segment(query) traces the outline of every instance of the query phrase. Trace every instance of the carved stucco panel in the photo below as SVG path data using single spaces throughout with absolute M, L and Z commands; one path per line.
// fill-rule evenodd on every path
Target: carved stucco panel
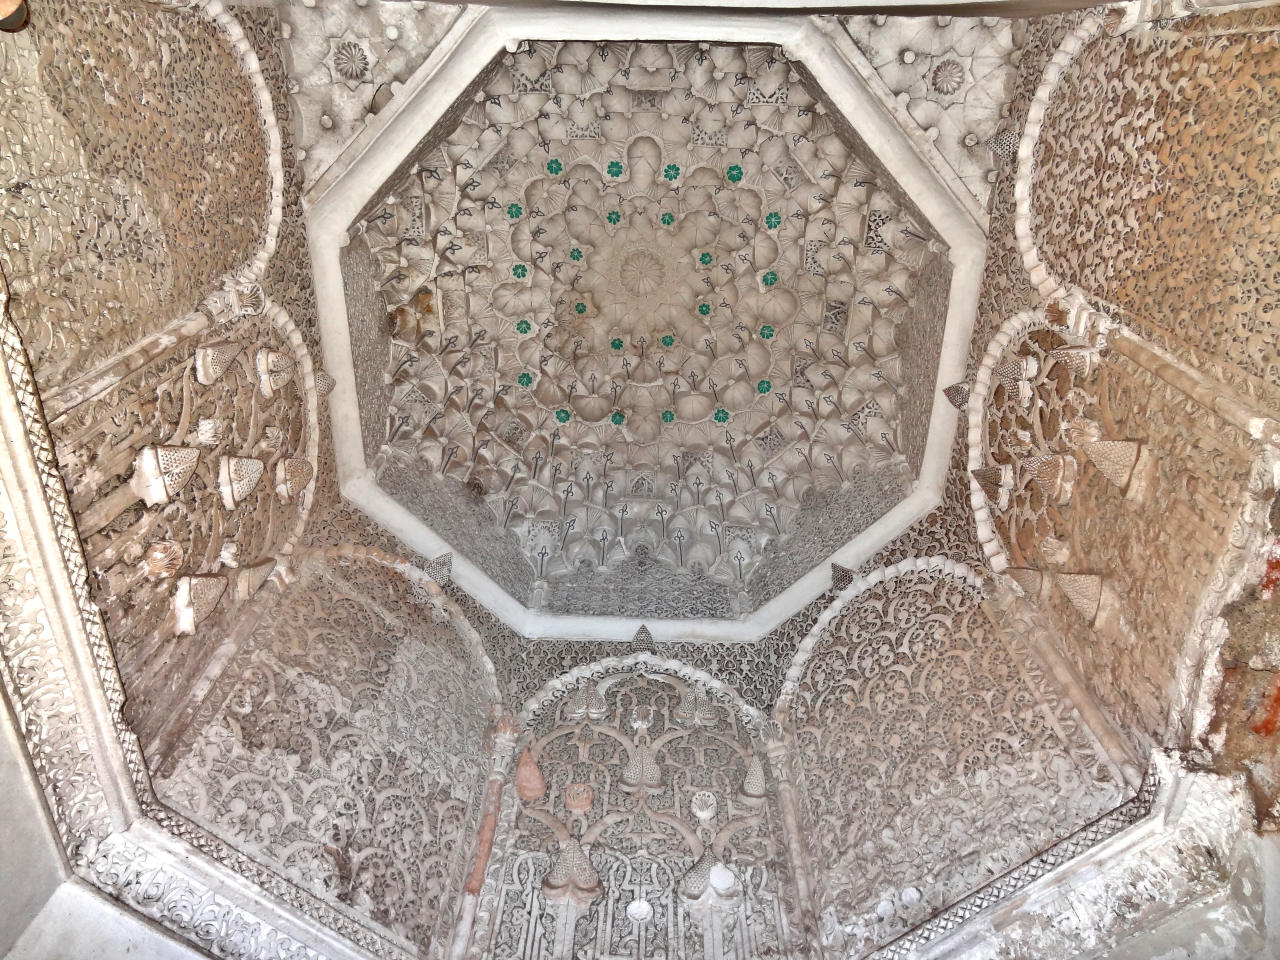
M 892 565 L 911 557 L 924 556 L 943 556 L 978 570 L 985 561 L 975 534 L 973 515 L 969 500 L 969 486 L 965 469 L 966 441 L 963 428 L 958 433 L 953 446 L 941 504 L 897 538 L 886 545 L 861 566 L 860 572 L 864 573 Z
M 0 412 L 10 457 L 4 459 L 1 496 L 0 607 L 5 611 L 0 639 L 0 673 L 57 833 L 73 870 L 103 891 L 183 937 L 222 956 L 256 960 L 316 960 L 320 957 L 237 900 L 212 892 L 206 880 L 190 876 L 192 849 L 172 846 L 190 827 L 169 823 L 175 837 L 157 845 L 145 824 L 137 837 L 120 832 L 120 825 L 137 816 L 131 790 L 143 809 L 167 817 L 156 808 L 137 742 L 122 718 L 123 693 L 99 614 L 89 595 L 87 573 L 27 358 L 18 332 L 5 309 L 0 320 L 0 343 L 8 377 L 0 379 Z M 55 635 L 54 620 L 69 614 L 80 623 L 60 621 Z M 47 564 L 47 558 L 60 556 L 66 569 Z M 228 867 L 225 855 L 213 871 Z M 41 562 L 30 559 L 38 549 Z
M 4 124 L 7 187 L 0 196 L 5 270 L 11 281 L 13 315 L 25 337 L 43 389 L 57 387 L 193 308 L 229 271 L 258 272 L 273 248 L 278 221 L 278 157 L 271 154 L 274 121 L 251 53 L 229 16 L 168 10 L 156 5 L 53 3 L 39 21 L 6 43 L 2 68 L 7 92 Z
M 479 804 L 488 769 L 487 723 L 492 701 L 481 653 L 469 649 L 451 626 L 414 602 L 407 583 L 397 571 L 361 560 L 334 570 L 322 562 L 267 615 L 224 673 L 208 703 L 156 783 L 161 796 L 249 854 L 267 859 L 286 875 L 326 901 L 364 915 L 424 950 L 441 940 L 453 922 L 454 901 L 470 854 Z
M 758 740 L 758 717 L 726 687 L 672 660 L 608 660 L 582 667 L 554 681 L 526 706 L 530 741 L 516 768 L 513 787 L 519 801 L 500 867 L 492 870 L 481 902 L 492 923 L 484 956 L 498 958 L 572 957 L 585 950 L 637 958 L 661 955 L 671 958 L 791 956 L 789 869 L 775 804 L 775 784 Z
M 1175 698 L 1175 672 L 1184 642 L 1192 631 L 1202 595 L 1210 588 L 1219 558 L 1229 549 L 1237 509 L 1248 496 L 1254 445 L 1231 426 L 1123 358 L 1107 359 L 1098 393 L 1104 422 L 1110 434 L 1143 440 L 1160 460 L 1152 489 L 1140 503 L 1128 500 L 1100 474 L 1089 469 L 1062 515 L 1058 535 L 1072 547 L 1067 567 L 1101 573 L 1123 600 L 1123 623 L 1107 622 L 1092 628 L 1057 594 L 1050 601 L 1073 663 L 1094 683 L 1098 697 L 1122 724 L 1145 731 L 1154 741 L 1162 739 Z
M 445 3 L 405 3 L 392 0 L 373 0 L 353 8 L 291 2 L 279 5 L 280 39 L 289 74 L 287 87 L 299 170 L 308 185 L 315 181 L 426 59 L 460 13 L 459 6 Z
M 1012 86 L 1017 73 L 1024 22 L 1005 18 L 940 17 L 890 17 L 878 15 L 840 18 L 843 25 L 881 79 L 922 131 L 926 131 L 937 148 L 984 210 L 987 206 L 999 161 L 992 147 L 1007 151 L 1007 146 L 995 142 L 1008 127 L 1005 121 Z
M 56 3 L 32 26 L 6 43 L 0 73 L 8 92 L 0 135 L 5 138 L 6 188 L 0 192 L 2 255 L 12 294 L 11 306 L 59 441 L 57 454 L 70 488 L 73 511 L 89 543 L 95 598 L 104 602 L 113 637 L 139 661 L 154 657 L 156 641 L 182 629 L 178 595 L 198 584 L 197 619 L 209 614 L 207 598 L 221 588 L 223 610 L 260 586 L 274 557 L 288 553 L 300 534 L 310 496 L 304 489 L 277 498 L 283 459 L 308 464 L 291 469 L 291 486 L 315 467 L 316 407 L 311 361 L 297 330 L 255 283 L 275 247 L 281 215 L 279 134 L 257 59 L 234 18 L 217 1 L 185 10 L 155 5 Z M 202 451 L 197 478 L 176 510 L 130 502 L 127 485 L 147 447 L 164 444 Z M 160 669 L 147 690 L 130 681 L 130 711 L 144 737 L 155 731 L 157 690 L 185 687 Z M 258 347 L 291 365 L 296 376 L 270 411 L 258 385 Z M 242 353 L 230 371 L 199 383 L 200 351 L 237 344 Z M 234 473 L 243 497 L 229 503 L 219 490 L 219 471 Z
M 1280 398 L 1280 370 L 1274 320 L 1276 305 L 1276 243 L 1269 202 L 1278 160 L 1269 135 L 1280 86 L 1277 52 L 1280 21 L 1274 8 L 1264 7 L 1136 26 L 1118 37 L 1106 31 L 1089 41 L 1053 87 L 1036 144 L 1030 210 L 1034 240 L 1052 282 L 1078 285 L 1094 301 L 1114 305 L 1117 316 L 1179 357 L 1195 358 L 1216 378 L 1275 407 Z
M 95 574 L 94 587 L 127 678 L 133 679 L 130 663 L 149 653 L 157 637 L 172 636 L 171 608 L 177 578 L 190 574 L 220 576 L 227 586 L 218 613 L 227 618 L 241 599 L 235 580 L 257 566 L 289 555 L 302 532 L 311 498 L 307 485 L 294 493 L 280 490 L 280 473 L 299 460 L 313 465 L 318 439 L 312 363 L 297 331 L 284 313 L 268 301 L 262 313 L 181 341 L 106 391 L 68 410 L 53 422 L 60 467 L 81 526 L 87 560 Z M 113 505 L 139 473 L 138 458 L 144 446 L 161 444 L 194 450 L 198 463 L 184 487 L 165 502 L 148 505 L 139 499 L 119 510 Z M 276 363 L 283 372 L 269 398 L 263 395 L 260 363 Z M 243 477 L 228 504 L 226 458 L 238 458 Z M 214 383 L 203 383 L 211 353 L 231 357 Z
M 1202 605 L 1231 541 L 1241 503 L 1247 502 L 1259 446 L 1244 432 L 1118 351 L 1107 350 L 1105 337 L 1093 339 L 1034 314 L 1021 314 L 1009 319 L 988 348 L 970 405 L 971 487 L 985 550 L 1022 577 L 1043 578 L 1044 589 L 1030 591 L 1051 610 L 1064 652 L 1114 719 L 1144 743 L 1161 742 L 1173 708 L 1185 699 L 1177 688 L 1184 645 L 1201 627 Z M 1106 595 L 1096 611 L 1083 610 L 1067 593 L 1067 577 L 1085 577 Z M 1131 460 L 1107 468 L 1098 443 L 1119 446 Z
M 1122 794 L 1118 774 L 1092 744 L 1054 718 L 1053 697 L 1043 679 L 1025 671 L 1019 658 L 1026 654 L 1007 647 L 979 605 L 980 594 L 962 579 L 926 570 L 903 572 L 852 597 L 803 649 L 798 681 L 778 712 L 793 742 L 824 942 L 856 956 L 880 946 L 1115 804 Z
M 84 872 L 100 890 L 220 958 L 241 960 L 323 960 L 322 954 L 261 922 L 209 887 L 194 884 L 175 864 L 154 854 L 118 833 L 94 849 Z

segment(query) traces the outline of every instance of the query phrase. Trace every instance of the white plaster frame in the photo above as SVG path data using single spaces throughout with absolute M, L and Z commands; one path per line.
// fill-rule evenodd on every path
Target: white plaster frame
M 1057 86 L 1082 51 L 1102 33 L 1105 22 L 1102 16 L 1091 15 L 1083 19 L 1074 31 L 1068 33 L 1045 66 L 1041 81 L 1033 95 L 1017 151 L 1017 170 L 1014 187 L 1015 208 L 1015 235 L 1019 252 L 1031 283 L 1046 301 L 1067 296 L 1068 288 L 1042 261 L 1035 239 L 1033 195 L 1035 184 L 1035 153 L 1044 121 Z
M 854 569 L 941 503 L 944 479 L 957 426 L 957 414 L 943 396 L 942 388 L 963 378 L 986 251 L 986 229 L 948 185 L 848 57 L 815 17 L 620 8 L 601 11 L 560 4 L 523 8 L 468 7 L 387 108 L 370 122 L 307 192 L 307 224 L 320 331 L 327 368 L 337 382 L 329 399 L 339 483 L 343 495 L 426 557 L 452 552 L 453 580 L 515 631 L 530 638 L 631 640 L 643 625 L 656 640 L 740 641 L 762 637 L 831 586 L 831 563 Z M 707 41 L 775 44 L 807 67 L 838 109 L 856 120 L 856 128 L 949 247 L 953 273 L 930 426 L 920 473 L 910 493 L 891 510 L 772 599 L 741 620 L 549 615 L 527 608 L 497 585 L 486 573 L 378 486 L 364 455 L 340 255 L 351 224 L 406 157 L 497 54 L 531 38 L 609 40 Z

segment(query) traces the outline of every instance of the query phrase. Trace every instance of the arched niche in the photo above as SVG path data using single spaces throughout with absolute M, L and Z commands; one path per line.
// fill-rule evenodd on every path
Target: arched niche
M 1121 797 L 1122 778 L 1079 732 L 1079 718 L 1038 668 L 1021 639 L 1008 633 L 984 605 L 983 581 L 967 566 L 943 557 L 917 557 L 853 578 L 798 647 L 776 710 L 794 780 L 806 874 L 821 943 L 843 956 L 864 956 L 884 946 L 1113 806 Z
M 521 714 L 526 729 L 513 775 L 516 810 L 503 831 L 482 900 L 490 929 L 477 937 L 474 955 L 494 958 L 575 957 L 759 958 L 789 956 L 790 867 L 778 812 L 776 785 L 761 737 L 768 723 L 730 688 L 701 671 L 647 654 L 602 660 L 561 675 L 529 700 Z

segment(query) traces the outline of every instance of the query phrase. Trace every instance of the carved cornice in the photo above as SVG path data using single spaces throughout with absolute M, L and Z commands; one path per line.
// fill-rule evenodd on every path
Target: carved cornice
M 877 960 L 979 955 L 1065 956 L 1086 949 L 1093 955 L 1131 955 L 1112 951 L 1125 940 L 1155 928 L 1181 910 L 1222 902 L 1233 877 L 1243 880 L 1244 896 L 1214 912 L 1214 925 L 1223 956 L 1251 956 L 1261 941 L 1260 867 L 1246 828 L 1249 803 L 1238 783 L 1224 777 L 1188 769 L 1177 755 L 1156 752 L 1140 791 L 1131 799 L 871 956 Z

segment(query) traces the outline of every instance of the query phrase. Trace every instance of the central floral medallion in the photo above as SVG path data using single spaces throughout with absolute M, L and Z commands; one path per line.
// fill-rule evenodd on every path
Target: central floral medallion
M 620 262 L 619 273 L 622 289 L 634 297 L 648 297 L 661 290 L 666 282 L 666 271 L 664 263 L 651 250 L 641 249 L 626 254 Z

